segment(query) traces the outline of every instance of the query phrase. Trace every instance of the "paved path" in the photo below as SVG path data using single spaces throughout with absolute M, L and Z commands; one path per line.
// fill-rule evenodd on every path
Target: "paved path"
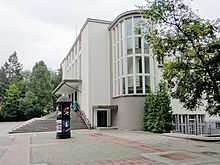
M 220 165 L 220 143 L 216 142 L 212 143 L 194 141 L 162 136 L 161 135 L 141 132 L 118 131 L 116 130 L 112 131 L 78 130 L 73 130 L 71 139 L 55 139 L 56 132 L 44 133 L 21 134 L 6 136 L 0 136 L 0 164 L 9 165 L 89 165 L 178 165 Z
M 0 122 L 0 136 L 8 136 L 8 132 L 12 130 L 14 128 L 23 123 L 24 122 Z

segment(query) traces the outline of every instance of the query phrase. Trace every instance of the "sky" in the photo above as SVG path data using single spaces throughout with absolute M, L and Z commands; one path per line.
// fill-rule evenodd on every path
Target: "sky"
M 49 69 L 54 70 L 58 69 L 62 60 L 66 55 L 74 41 L 81 27 L 87 18 L 94 18 L 107 20 L 111 21 L 120 14 L 128 10 L 136 9 L 136 6 L 145 5 L 145 0 L 0 0 L 0 66 L 4 64 L 4 63 L 13 52 L 16 51 L 20 62 L 23 64 L 24 70 L 31 70 L 35 63 L 42 60 L 46 63 Z M 192 8 L 202 17 L 208 19 L 217 19 L 220 15 L 220 0 L 195 0 L 191 4 Z

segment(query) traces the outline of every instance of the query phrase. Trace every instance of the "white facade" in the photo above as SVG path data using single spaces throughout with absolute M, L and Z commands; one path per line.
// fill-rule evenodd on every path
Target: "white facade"
M 82 80 L 82 83 L 78 85 L 80 91 L 77 95 L 78 99 L 77 99 L 81 107 L 81 110 L 84 111 L 89 120 L 92 121 L 92 117 L 93 115 L 91 110 L 93 105 L 110 105 L 110 68 L 109 41 L 110 41 L 109 37 L 108 28 L 110 22 L 99 20 L 87 19 L 78 37 L 70 51 L 66 57 L 63 61 L 61 65 L 63 72 L 63 80 L 73 79 L 74 80 Z M 65 94 L 71 94 L 67 90 Z
M 71 49 L 68 54 L 61 63 L 63 74 L 63 80 L 76 80 L 74 87 L 75 90 L 65 90 L 62 94 L 68 95 L 74 100 L 78 101 L 81 109 L 90 121 L 92 127 L 116 127 L 122 129 L 139 130 L 143 129 L 144 98 L 150 89 L 155 90 L 160 80 L 162 71 L 157 62 L 153 57 L 152 51 L 149 49 L 149 45 L 144 41 L 144 31 L 146 27 L 142 27 L 144 20 L 139 10 L 132 11 L 126 12 L 120 15 L 113 22 L 93 19 L 87 19 Z M 182 130 L 186 123 L 182 122 L 183 121 L 189 122 L 194 114 L 197 121 L 202 122 L 210 120 L 207 114 L 203 111 L 190 112 L 185 110 L 178 101 L 172 99 L 172 105 L 174 113 L 179 119 L 181 118 L 181 125 L 177 128 Z M 217 117 L 216 120 L 220 121 Z

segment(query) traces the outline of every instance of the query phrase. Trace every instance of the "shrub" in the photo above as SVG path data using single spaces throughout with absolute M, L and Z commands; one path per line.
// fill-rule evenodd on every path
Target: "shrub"
M 170 132 L 168 131 L 172 130 L 172 109 L 170 105 L 170 97 L 168 93 L 167 87 L 165 82 L 160 82 L 159 87 L 155 94 L 151 92 L 146 97 L 145 103 L 144 122 L 144 130 L 156 133 Z

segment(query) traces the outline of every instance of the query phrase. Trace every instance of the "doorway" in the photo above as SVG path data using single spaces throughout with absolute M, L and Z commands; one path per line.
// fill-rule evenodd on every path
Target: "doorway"
M 107 111 L 102 110 L 104 111 L 98 110 L 97 113 L 97 126 L 100 127 L 107 127 Z

